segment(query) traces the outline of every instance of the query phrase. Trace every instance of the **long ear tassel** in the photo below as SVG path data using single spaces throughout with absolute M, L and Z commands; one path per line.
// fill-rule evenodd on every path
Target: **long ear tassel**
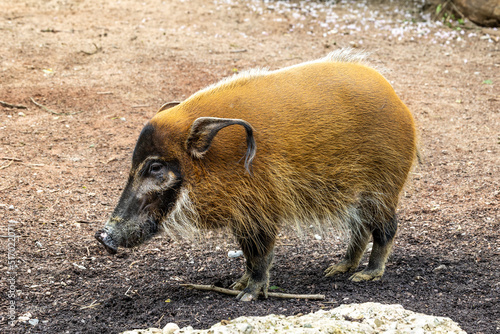
M 244 156 L 245 160 L 244 166 L 247 171 L 251 176 L 252 174 L 251 169 L 251 165 L 256 155 L 257 146 L 253 135 L 253 128 L 250 126 L 246 122 L 244 123 L 234 123 L 244 126 L 247 136 L 247 150 Z
M 230 119 L 210 117 L 200 117 L 194 121 L 191 127 L 190 133 L 186 142 L 186 149 L 195 157 L 201 159 L 208 150 L 213 139 L 220 130 L 228 126 L 235 125 L 240 125 L 245 128 L 247 137 L 247 150 L 244 156 L 245 160 L 244 166 L 248 173 L 251 174 L 251 165 L 256 153 L 256 143 L 253 134 L 253 127 L 247 122 L 240 119 Z

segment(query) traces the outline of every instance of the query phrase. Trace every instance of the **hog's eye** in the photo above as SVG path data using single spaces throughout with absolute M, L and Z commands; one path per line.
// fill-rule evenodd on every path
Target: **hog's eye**
M 164 165 L 160 163 L 152 163 L 150 166 L 149 170 L 150 174 L 154 175 L 156 176 L 162 172 Z

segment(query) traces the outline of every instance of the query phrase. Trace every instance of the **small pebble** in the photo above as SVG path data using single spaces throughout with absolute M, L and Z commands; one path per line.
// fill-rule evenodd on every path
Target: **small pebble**
M 168 323 L 163 329 L 163 334 L 173 334 L 178 330 L 180 329 L 178 325 L 174 323 Z
M 445 265 L 441 265 L 437 267 L 432 271 L 435 272 L 441 272 L 446 270 L 449 268 Z
M 31 319 L 28 321 L 30 325 L 35 326 L 39 323 L 39 320 L 37 319 Z
M 86 267 L 76 264 L 78 263 L 73 263 L 73 265 L 77 268 L 82 270 L 86 270 Z
M 28 321 L 32 317 L 31 313 L 28 312 L 24 314 L 23 315 L 18 317 L 18 320 L 21 321 Z
M 231 258 L 235 258 L 239 257 L 243 255 L 243 252 L 240 250 L 236 251 L 229 251 L 228 253 L 228 257 Z

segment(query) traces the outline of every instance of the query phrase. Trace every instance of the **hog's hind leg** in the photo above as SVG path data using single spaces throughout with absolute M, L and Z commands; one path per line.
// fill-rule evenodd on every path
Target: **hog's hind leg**
M 384 273 L 386 263 L 392 248 L 394 238 L 397 231 L 397 219 L 395 213 L 388 221 L 385 225 L 374 227 L 372 232 L 373 240 L 373 245 L 368 264 L 366 268 L 360 272 L 358 272 L 351 276 L 350 279 L 355 282 L 373 280 L 380 280 Z
M 340 262 L 336 264 L 331 266 L 325 270 L 325 276 L 329 277 L 342 274 L 346 272 L 351 272 L 355 270 L 358 266 L 361 259 L 364 253 L 370 238 L 370 231 L 362 227 L 358 230 L 353 229 L 345 256 Z
M 236 298 L 242 301 L 249 301 L 257 299 L 261 291 L 267 299 L 269 284 L 269 272 L 271 268 L 274 255 L 274 250 L 275 236 L 262 231 L 256 236 L 249 237 L 243 236 L 236 236 L 246 259 L 246 270 L 241 279 L 234 283 L 230 288 L 241 291 Z

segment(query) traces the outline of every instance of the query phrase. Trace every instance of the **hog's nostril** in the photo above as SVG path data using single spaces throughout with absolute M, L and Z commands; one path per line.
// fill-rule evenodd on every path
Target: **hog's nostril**
M 108 232 L 104 230 L 100 230 L 96 232 L 95 237 L 100 243 L 104 245 L 107 251 L 111 254 L 116 254 L 117 252 L 117 247 L 116 243 L 108 233 Z

